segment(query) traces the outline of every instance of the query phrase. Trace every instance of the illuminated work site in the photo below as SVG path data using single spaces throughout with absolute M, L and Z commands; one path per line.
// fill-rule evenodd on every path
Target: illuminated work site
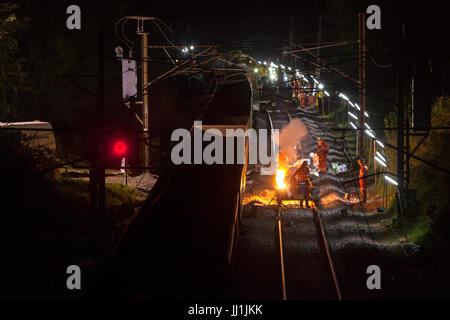
M 252 5 L 246 1 L 219 9 L 211 5 L 173 4 L 143 1 L 121 2 L 80 1 L 71 7 L 49 1 L 32 5 L 12 0 L 0 6 L 0 152 L 6 190 L 2 195 L 3 220 L 0 295 L 8 299 L 77 299 L 202 300 L 347 300 L 450 299 L 450 265 L 449 158 L 447 154 L 450 130 L 449 66 L 448 45 L 434 29 L 448 30 L 448 20 L 440 15 L 450 9 L 449 4 L 430 7 L 423 18 L 419 5 L 405 1 L 381 1 L 374 5 L 365 1 L 303 1 Z

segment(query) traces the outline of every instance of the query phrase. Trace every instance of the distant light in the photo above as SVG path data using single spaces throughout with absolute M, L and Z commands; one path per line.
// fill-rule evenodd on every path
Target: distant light
M 365 126 L 370 130 L 371 130 L 370 126 L 366 123 L 365 122 Z
M 312 158 L 314 157 L 314 153 L 312 152 L 308 155 Z
M 284 65 L 280 65 L 281 68 L 284 69 L 285 69 L 285 66 Z
M 387 167 L 386 163 L 376 156 L 375 155 L 375 160 L 379 163 L 384 167 Z
M 265 65 L 267 65 L 267 62 L 265 61 L 262 63 Z
M 355 105 L 350 101 L 347 102 L 353 107 L 355 107 Z
M 377 140 L 376 139 L 376 143 L 382 147 L 383 149 L 384 147 L 384 145 L 381 141 Z
M 359 110 L 360 110 L 360 108 L 357 103 L 354 103 L 355 107 Z
M 323 92 L 328 96 L 329 96 L 329 93 L 326 91 Z
M 374 134 L 368 130 L 366 129 L 365 131 L 367 135 L 368 135 L 373 138 L 376 138 Z
M 254 73 L 258 73 L 258 68 L 255 68 L 254 71 Z
M 387 161 L 382 154 L 377 151 L 376 152 L 377 156 L 385 162 L 387 162 Z
M 349 98 L 343 94 L 341 93 L 340 92 L 339 96 L 348 101 L 349 101 Z
M 308 84 L 309 82 L 306 77 L 303 77 L 303 80 L 307 82 Z
M 292 70 L 291 67 L 288 67 L 288 70 L 291 71 Z
M 314 77 L 313 80 L 316 84 L 320 84 L 319 83 Z
M 357 116 L 350 112 L 347 113 L 353 118 L 357 120 L 359 118 Z
M 364 112 L 364 114 L 366 117 L 370 117 L 369 116 L 367 112 Z
M 398 184 L 396 180 L 395 182 L 395 180 L 391 178 L 386 175 L 385 176 L 385 180 L 386 180 L 391 183 L 397 186 Z
M 258 64 L 261 64 L 261 61 L 258 61 Z
M 353 122 L 350 122 L 350 125 L 355 129 L 357 129 L 356 125 L 353 124 Z
M 194 50 L 194 46 L 192 44 L 190 47 L 190 50 Z
M 318 89 L 323 89 L 324 88 L 323 84 L 320 83 L 318 87 L 320 88 Z

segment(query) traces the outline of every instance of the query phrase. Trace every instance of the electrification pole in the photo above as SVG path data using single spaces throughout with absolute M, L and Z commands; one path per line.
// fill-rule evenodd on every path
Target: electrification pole
M 148 101 L 148 89 L 143 90 L 142 105 L 143 126 L 144 131 L 143 136 L 143 163 L 146 171 L 148 172 L 150 163 L 149 158 L 150 158 L 149 149 L 149 124 Z M 148 85 L 148 48 L 147 35 L 149 35 L 142 30 L 138 33 L 141 35 L 141 56 L 142 62 L 141 79 L 142 89 L 146 88 Z
M 359 80 L 360 104 L 359 127 L 362 130 L 358 130 L 357 137 L 357 155 L 361 156 L 363 154 L 365 141 L 363 132 L 363 128 L 365 127 L 366 87 L 365 56 L 366 49 L 365 46 L 365 12 L 361 12 L 358 14 L 359 46 Z
M 319 27 L 317 35 L 317 64 L 320 65 L 320 49 L 321 35 L 321 31 L 322 17 L 323 16 L 319 15 Z M 320 68 L 318 68 L 317 71 L 316 76 L 319 77 L 320 77 Z
M 291 14 L 291 18 L 290 35 L 290 49 L 291 51 L 294 50 L 294 16 L 292 12 Z M 294 69 L 296 68 L 296 60 L 294 56 L 292 56 Z

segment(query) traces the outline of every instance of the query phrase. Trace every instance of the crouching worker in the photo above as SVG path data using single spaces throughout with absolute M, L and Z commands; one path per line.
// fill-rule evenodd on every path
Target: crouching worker
M 298 188 L 298 193 L 300 197 L 300 206 L 303 207 L 303 201 L 305 201 L 306 207 L 306 208 L 310 208 L 309 204 L 309 200 L 310 190 L 312 185 L 310 179 L 310 171 L 309 169 L 306 161 L 304 161 L 294 174 L 294 179 L 296 180 Z
M 362 198 L 362 203 L 366 203 L 367 199 L 367 186 L 368 184 L 367 177 L 365 177 L 368 173 L 369 172 L 364 160 L 358 160 L 358 163 L 360 167 L 359 176 L 360 191 Z

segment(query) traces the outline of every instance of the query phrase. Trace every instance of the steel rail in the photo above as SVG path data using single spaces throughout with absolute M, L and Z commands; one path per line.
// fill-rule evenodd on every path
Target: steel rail
M 281 205 L 278 206 L 277 218 L 278 232 L 279 244 L 280 256 L 281 272 L 282 282 L 283 300 L 287 300 L 286 290 L 285 269 L 284 259 L 283 248 L 282 227 L 281 214 Z
M 281 216 L 281 204 L 279 204 L 278 207 L 276 219 L 277 219 L 278 240 L 279 244 L 280 258 L 281 274 L 282 290 L 282 294 L 283 300 L 287 300 L 286 289 L 285 269 L 283 249 L 282 225 Z M 273 137 L 273 122 L 270 113 L 267 111 L 266 113 L 267 115 L 271 133 L 271 137 Z M 272 155 L 275 151 L 275 148 L 274 143 L 272 140 L 271 143 Z
M 312 201 L 313 205 L 312 206 L 312 211 L 313 213 L 317 218 L 318 223 L 320 228 L 322 239 L 324 243 L 325 248 L 329 264 L 332 274 L 333 280 L 338 298 L 340 300 L 342 300 L 342 296 L 341 291 L 339 284 L 333 261 L 331 254 L 331 252 L 324 229 L 322 220 L 314 201 Z

